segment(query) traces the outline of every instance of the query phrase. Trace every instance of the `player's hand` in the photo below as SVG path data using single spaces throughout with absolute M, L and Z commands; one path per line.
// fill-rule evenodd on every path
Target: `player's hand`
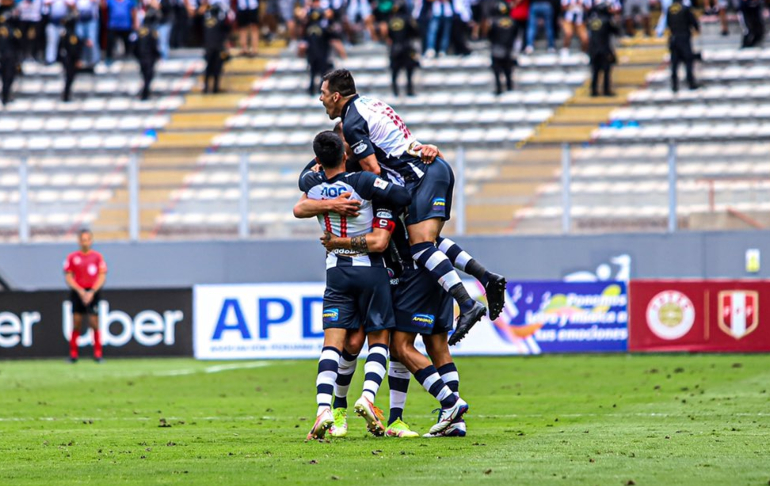
M 316 173 L 320 172 L 322 170 L 322 166 L 318 163 L 316 163 L 310 170 Z
M 331 251 L 336 249 L 336 243 L 338 239 L 336 236 L 329 232 L 324 232 L 324 236 L 320 237 L 321 244 L 325 247 L 327 251 Z
M 84 291 L 82 298 L 83 304 L 87 306 L 93 301 L 93 293 L 91 292 Z
M 343 216 L 352 217 L 358 216 L 361 204 L 360 201 L 349 199 L 353 195 L 349 192 L 345 192 L 336 198 L 329 200 L 333 212 L 337 213 Z
M 413 147 L 414 152 L 419 150 L 422 161 L 427 164 L 430 164 L 434 162 L 437 156 L 442 158 L 443 156 L 437 146 L 429 144 L 421 144 Z

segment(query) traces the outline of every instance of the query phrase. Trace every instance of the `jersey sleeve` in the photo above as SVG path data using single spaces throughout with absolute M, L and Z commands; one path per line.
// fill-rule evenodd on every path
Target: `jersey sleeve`
M 298 180 L 298 184 L 299 190 L 306 193 L 315 185 L 316 185 L 319 174 L 311 169 L 316 165 L 316 160 L 311 160 L 305 167 L 301 172 Z
M 378 205 L 374 207 L 374 217 L 372 223 L 373 229 L 383 229 L 387 231 L 392 235 L 396 228 L 396 213 L 391 209 L 387 207 Z
M 107 273 L 107 265 L 105 260 L 102 255 L 98 252 L 98 269 L 100 274 L 103 273 Z
M 73 269 L 72 258 L 72 254 L 69 254 L 64 261 L 63 266 L 63 271 L 66 273 L 73 272 L 74 268 Z
M 369 137 L 369 129 L 368 124 L 358 111 L 354 105 L 350 107 L 348 114 L 344 117 L 343 128 L 343 133 L 346 141 L 350 147 L 355 159 L 360 160 L 375 153 L 373 145 Z
M 378 203 L 388 205 L 392 207 L 405 207 L 411 203 L 411 197 L 407 189 L 387 181 L 369 172 L 356 173 L 357 178 L 354 185 L 355 191 L 365 199 Z

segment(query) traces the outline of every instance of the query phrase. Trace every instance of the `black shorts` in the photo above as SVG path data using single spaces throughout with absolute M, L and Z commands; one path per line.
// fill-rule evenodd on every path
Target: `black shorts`
M 336 267 L 327 269 L 323 308 L 323 329 L 337 328 L 355 330 L 363 326 L 366 333 L 394 328 L 395 324 L 388 272 L 384 267 Z
M 396 319 L 396 331 L 421 334 L 427 335 L 447 333 L 453 329 L 454 307 L 454 302 L 450 294 L 444 291 L 431 274 L 423 268 L 407 269 L 401 276 L 394 294 L 393 302 Z
M 389 12 L 383 11 L 378 8 L 375 8 L 373 12 L 374 18 L 377 23 L 388 23 L 391 18 L 393 13 Z
M 100 291 L 97 291 L 94 295 L 93 299 L 88 306 L 85 305 L 76 291 L 72 290 L 71 291 L 69 299 L 72 304 L 72 310 L 73 314 L 91 314 L 96 315 L 98 312 L 98 304 L 101 298 Z
M 421 222 L 435 217 L 447 222 L 450 218 L 452 199 L 453 199 L 454 179 L 453 171 L 447 162 L 439 157 L 431 164 L 426 166 L 425 176 L 414 182 L 407 183 L 407 188 L 412 196 L 412 201 L 408 209 L 406 220 L 407 226 Z
M 258 9 L 252 9 L 248 10 L 238 10 L 236 14 L 236 21 L 239 27 L 245 27 L 251 25 L 259 25 L 259 13 Z

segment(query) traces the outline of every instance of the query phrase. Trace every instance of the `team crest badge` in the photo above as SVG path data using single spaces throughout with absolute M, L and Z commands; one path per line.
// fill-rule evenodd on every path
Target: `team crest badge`
M 740 339 L 751 333 L 758 327 L 759 321 L 758 317 L 759 303 L 758 292 L 754 291 L 723 291 L 718 293 L 719 311 L 718 324 L 721 330 L 736 339 Z

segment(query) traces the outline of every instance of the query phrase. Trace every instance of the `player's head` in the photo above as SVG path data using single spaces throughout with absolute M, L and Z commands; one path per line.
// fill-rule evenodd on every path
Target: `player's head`
M 339 136 L 332 131 L 324 131 L 315 136 L 313 143 L 313 149 L 318 163 L 325 169 L 335 169 L 344 163 L 346 157 L 342 140 Z
M 78 239 L 81 250 L 85 252 L 89 251 L 92 245 L 93 241 L 93 236 L 92 232 L 88 229 L 81 229 L 78 234 Z
M 330 119 L 341 117 L 342 109 L 350 96 L 356 95 L 356 89 L 355 82 L 351 73 L 345 69 L 337 69 L 326 74 L 323 78 L 321 89 L 320 101 L 322 102 Z

